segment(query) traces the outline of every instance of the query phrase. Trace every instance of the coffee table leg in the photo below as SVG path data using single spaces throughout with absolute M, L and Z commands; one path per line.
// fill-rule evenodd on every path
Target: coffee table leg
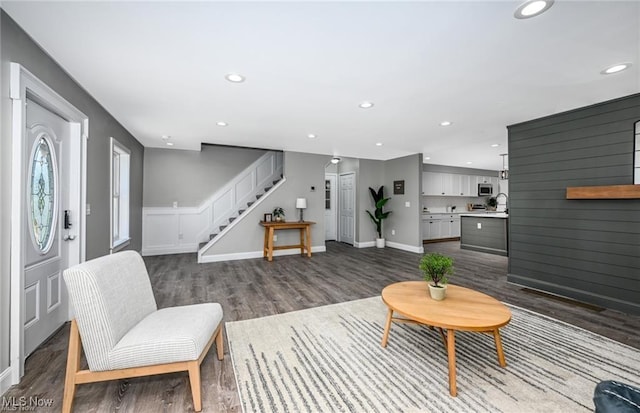
M 392 321 L 393 311 L 392 309 L 389 309 L 384 332 L 381 344 L 382 347 L 386 348 L 389 334 L 391 326 Z
M 501 337 L 499 331 L 499 329 L 495 329 L 493 332 L 496 348 L 499 363 L 501 367 L 506 367 L 506 362 L 505 358 L 501 341 Z
M 447 350 L 448 356 L 449 378 L 450 395 L 456 398 L 457 394 L 456 371 L 455 339 L 455 331 L 451 329 L 447 329 Z

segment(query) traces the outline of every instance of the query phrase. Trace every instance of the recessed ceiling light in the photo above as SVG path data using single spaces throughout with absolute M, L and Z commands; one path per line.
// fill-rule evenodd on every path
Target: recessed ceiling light
M 600 72 L 600 73 L 604 75 L 617 73 L 625 70 L 629 68 L 632 64 L 630 63 L 620 63 L 611 66 L 607 68 Z
M 474 162 L 469 161 L 465 163 L 468 165 L 470 165 Z
M 383 146 L 383 143 L 381 142 L 379 142 L 374 145 L 378 146 Z
M 371 102 L 365 101 L 359 104 L 359 106 L 360 108 L 364 108 L 365 109 L 373 107 L 375 105 Z
M 427 156 L 423 158 L 426 160 L 430 160 L 431 158 Z
M 170 139 L 170 136 L 169 135 L 163 135 L 160 137 L 164 140 L 166 140 Z
M 166 145 L 169 146 L 174 146 L 174 143 L 170 142 L 166 142 Z
M 220 121 L 216 123 L 217 126 L 224 127 L 228 126 L 228 124 L 226 122 Z
M 498 147 L 501 145 L 499 144 L 495 143 L 491 145 L 491 147 L 495 147 L 493 148 Z
M 333 157 L 330 162 L 333 164 L 337 164 L 342 160 L 338 157 Z
M 245 79 L 245 77 L 241 75 L 233 73 L 230 73 L 225 76 L 226 79 L 231 82 L 238 83 L 243 82 Z
M 441 123 L 440 121 L 440 126 L 449 126 L 453 123 L 449 121 L 442 121 Z
M 514 13 L 514 17 L 520 19 L 525 19 L 533 17 L 538 15 L 544 12 L 550 8 L 553 4 L 555 0 L 527 0 L 518 7 Z
M 309 134 L 306 136 L 310 139 L 315 139 L 317 136 L 314 134 Z

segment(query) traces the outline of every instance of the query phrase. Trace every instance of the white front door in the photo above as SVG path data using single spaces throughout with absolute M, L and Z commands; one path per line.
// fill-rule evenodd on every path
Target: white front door
M 325 176 L 325 240 L 337 240 L 337 215 L 336 190 L 337 178 L 336 174 L 331 174 L 327 173 Z
M 63 230 L 65 223 L 65 210 L 71 209 L 68 196 L 70 180 L 70 126 L 68 122 L 31 100 L 27 100 L 24 161 L 25 189 L 26 194 L 23 227 L 24 275 L 23 307 L 24 311 L 24 356 L 30 354 L 68 319 L 68 308 L 66 292 L 61 273 L 68 265 L 68 241 L 63 240 Z
M 355 173 L 347 173 L 339 175 L 339 225 L 339 241 L 353 245 L 354 243 L 355 221 Z

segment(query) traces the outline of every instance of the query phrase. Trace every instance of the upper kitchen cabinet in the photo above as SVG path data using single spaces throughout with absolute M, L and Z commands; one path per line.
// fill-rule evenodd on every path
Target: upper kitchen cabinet
M 478 196 L 478 183 L 488 183 L 493 184 L 495 194 L 498 190 L 498 177 L 480 176 L 457 174 L 434 172 L 423 172 L 423 184 L 422 191 L 423 195 L 434 196 L 458 196 L 473 197 Z

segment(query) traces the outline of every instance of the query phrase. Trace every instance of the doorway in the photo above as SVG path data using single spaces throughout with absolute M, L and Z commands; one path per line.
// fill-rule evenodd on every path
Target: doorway
M 337 173 L 325 173 L 325 241 L 333 241 L 337 240 L 337 206 L 336 197 L 337 193 L 336 189 L 337 185 Z
M 355 174 L 353 171 L 348 173 L 343 173 L 339 175 L 339 206 L 338 210 L 339 220 L 338 232 L 339 234 L 338 241 L 353 245 L 355 237 L 355 195 L 356 191 Z
M 11 384 L 18 383 L 24 371 L 24 359 L 70 318 L 66 289 L 62 277 L 63 270 L 85 260 L 86 170 L 86 141 L 88 137 L 88 118 L 81 112 L 19 64 L 11 63 L 11 88 L 13 135 L 12 140 L 12 195 L 11 216 L 14 223 L 11 230 Z

